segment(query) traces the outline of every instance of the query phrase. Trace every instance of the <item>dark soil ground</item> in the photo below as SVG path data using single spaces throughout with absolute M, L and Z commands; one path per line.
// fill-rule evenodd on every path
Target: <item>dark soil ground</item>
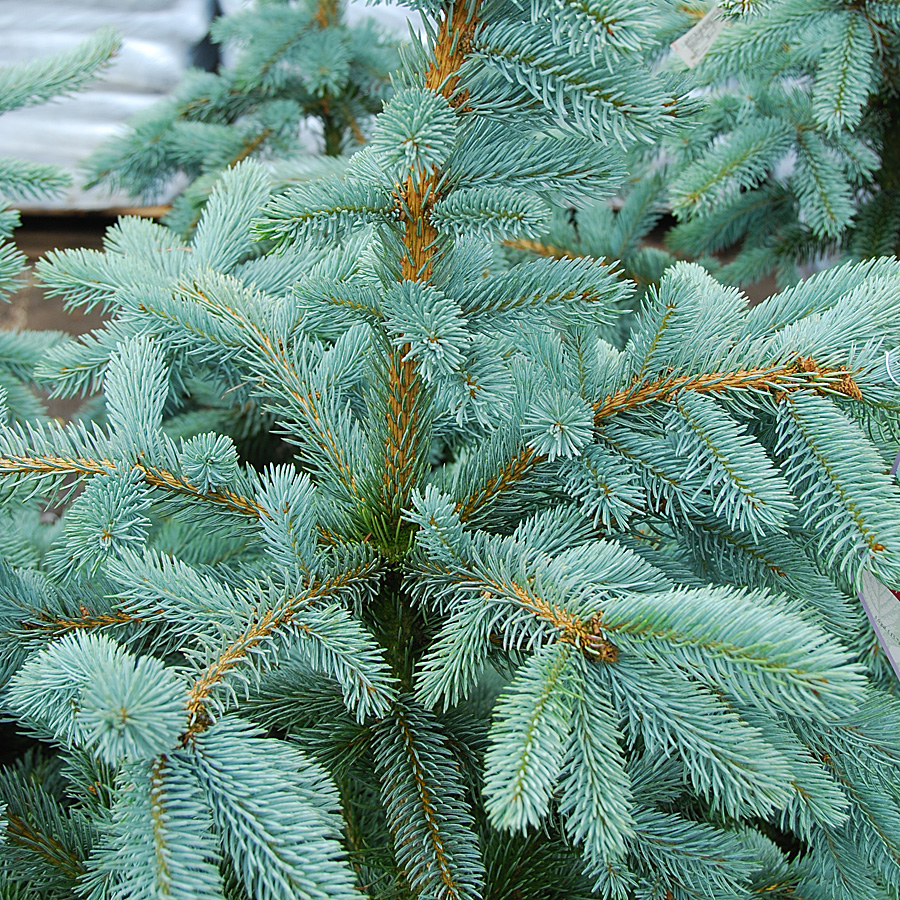
M 33 217 L 23 217 L 22 225 L 14 233 L 15 242 L 33 265 L 47 250 L 82 247 L 101 249 L 104 232 L 116 219 L 109 216 L 92 214 L 88 215 L 65 215 Z M 57 299 L 47 297 L 29 274 L 22 288 L 12 299 L 11 303 L 0 305 L 0 330 L 63 330 L 73 334 L 80 334 L 99 326 L 102 320 L 98 314 L 85 316 L 77 312 L 67 313 Z
M 30 267 L 23 278 L 22 288 L 13 295 L 9 303 L 0 303 L 0 330 L 54 330 L 76 335 L 90 331 L 101 326 L 103 318 L 96 310 L 87 316 L 78 311 L 67 312 L 58 298 L 49 297 L 36 282 Z M 59 215 L 23 217 L 22 225 L 14 232 L 14 239 L 20 250 L 26 255 L 31 266 L 49 250 L 82 247 L 100 249 L 106 228 L 115 222 L 115 216 L 91 214 L 87 215 Z M 76 400 L 55 400 L 47 402 L 51 414 L 65 418 L 71 416 L 81 402 Z

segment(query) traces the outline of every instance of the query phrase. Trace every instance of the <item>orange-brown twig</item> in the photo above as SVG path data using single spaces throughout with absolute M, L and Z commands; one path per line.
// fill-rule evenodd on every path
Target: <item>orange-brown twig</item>
M 388 374 L 388 395 L 383 484 L 386 495 L 382 499 L 383 506 L 393 516 L 398 516 L 401 509 L 408 508 L 416 474 L 417 447 L 421 439 L 417 408 L 421 384 L 414 360 L 409 357 L 409 346 L 392 353 Z M 431 278 L 437 233 L 430 220 L 430 210 L 439 198 L 437 190 L 439 174 L 433 171 L 410 173 L 402 184 L 396 186 L 397 207 L 403 226 L 403 253 L 401 271 L 403 279 L 424 282 Z M 440 93 L 455 106 L 464 102 L 465 94 L 457 94 L 458 72 L 470 47 L 477 20 L 474 14 L 467 13 L 465 0 L 458 0 L 440 23 L 432 59 L 425 76 L 425 88 Z
M 811 358 L 800 358 L 786 365 L 735 370 L 731 372 L 718 372 L 680 376 L 666 375 L 648 382 L 634 384 L 609 395 L 594 404 L 594 420 L 596 424 L 621 412 L 659 401 L 668 401 L 677 393 L 688 391 L 700 393 L 720 393 L 730 390 L 753 390 L 764 391 L 780 396 L 797 390 L 812 389 L 822 393 L 838 393 L 858 400 L 862 400 L 862 394 L 850 371 L 844 368 L 830 368 L 818 365 Z
M 206 707 L 211 692 L 234 668 L 247 659 L 251 652 L 279 630 L 288 627 L 299 627 L 308 630 L 308 626 L 298 625 L 294 620 L 298 610 L 321 598 L 328 597 L 332 592 L 348 585 L 369 573 L 373 564 L 367 563 L 317 583 L 302 595 L 290 599 L 277 609 L 269 610 L 247 624 L 244 629 L 202 672 L 189 691 L 186 707 L 188 712 L 188 727 L 181 740 L 186 743 L 194 736 L 204 730 L 209 723 Z

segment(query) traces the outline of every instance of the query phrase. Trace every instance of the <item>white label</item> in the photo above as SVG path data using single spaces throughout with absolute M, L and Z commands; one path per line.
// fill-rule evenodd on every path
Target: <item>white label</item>
M 685 63 L 690 68 L 694 68 L 704 57 L 729 21 L 723 17 L 722 11 L 719 6 L 715 6 L 691 29 L 671 44 L 671 48 Z
M 872 625 L 880 644 L 892 666 L 896 675 L 900 680 L 900 600 L 869 571 L 865 570 L 862 574 L 859 597 Z

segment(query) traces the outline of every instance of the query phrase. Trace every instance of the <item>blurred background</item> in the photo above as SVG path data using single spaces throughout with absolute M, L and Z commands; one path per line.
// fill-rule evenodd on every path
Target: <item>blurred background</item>
M 231 16 L 252 5 L 252 0 L 28 0 L 0 0 L 0 65 L 25 62 L 71 48 L 104 26 L 112 26 L 123 38 L 123 47 L 113 62 L 88 88 L 71 96 L 9 112 L 0 117 L 0 155 L 61 166 L 72 175 L 72 185 L 58 196 L 18 200 L 13 205 L 22 211 L 22 225 L 14 232 L 14 241 L 32 264 L 49 249 L 77 247 L 101 248 L 104 231 L 121 214 L 133 214 L 158 217 L 166 211 L 167 203 L 188 181 L 175 181 L 145 206 L 128 193 L 103 186 L 85 189 L 84 160 L 104 142 L 126 132 L 126 124 L 132 117 L 172 93 L 190 67 L 212 71 L 231 62 L 226 53 L 209 39 L 210 24 L 216 16 Z M 76 335 L 98 327 L 102 316 L 66 312 L 58 300 L 46 296 L 32 278 L 30 268 L 10 303 L 0 303 L 0 329 L 62 330 Z M 421 27 L 419 15 L 389 2 L 369 6 L 362 0 L 349 0 L 344 9 L 344 21 L 351 26 L 363 20 L 373 20 L 388 34 L 402 41 L 410 26 Z M 63 415 L 71 411 L 60 406 L 55 412 Z
M 79 166 L 101 143 L 124 130 L 125 121 L 174 90 L 190 66 L 214 71 L 221 61 L 219 48 L 208 39 L 209 25 L 216 15 L 230 15 L 251 4 L 247 0 L 49 0 L 0 0 L 0 64 L 27 61 L 72 47 L 104 26 L 113 26 L 123 39 L 123 48 L 108 70 L 87 89 L 68 98 L 7 113 L 0 120 L 0 155 L 60 165 L 73 174 L 73 186 L 59 197 L 16 203 L 22 210 L 36 212 L 52 209 L 78 211 L 131 207 L 134 201 L 123 193 L 113 194 L 101 187 L 85 191 Z M 369 18 L 402 39 L 407 32 L 409 19 L 419 20 L 409 9 L 386 3 L 370 7 L 360 0 L 349 0 L 344 18 L 350 25 Z
M 23 212 L 22 224 L 13 237 L 31 264 L 50 249 L 78 247 L 101 248 L 105 229 L 123 214 L 173 218 L 169 205 L 175 199 L 176 230 L 184 231 L 191 210 L 180 196 L 193 181 L 182 172 L 163 180 L 159 190 L 127 192 L 110 181 L 86 189 L 87 173 L 82 167 L 92 153 L 128 131 L 127 123 L 183 86 L 188 69 L 214 72 L 235 66 L 231 42 L 209 39 L 212 21 L 236 22 L 254 0 L 32 0 L 0 0 L 0 65 L 29 61 L 71 48 L 104 26 L 112 26 L 123 39 L 122 49 L 109 67 L 86 89 L 66 98 L 16 110 L 0 117 L 0 155 L 60 166 L 72 175 L 72 185 L 57 196 L 20 200 L 13 204 Z M 76 334 L 98 327 L 99 315 L 67 314 L 58 301 L 45 296 L 28 272 L 11 304 L 0 304 L 0 329 L 60 329 Z M 317 0 L 318 6 L 339 10 L 342 21 L 351 28 L 368 20 L 395 41 L 422 27 L 418 14 L 390 2 L 368 5 L 362 0 Z M 287 160 L 322 155 L 322 133 L 300 127 L 300 154 L 286 153 Z M 357 76 L 378 68 L 373 42 L 364 36 L 356 47 Z M 326 40 L 307 48 L 317 67 L 329 68 L 336 60 Z M 772 277 L 747 288 L 752 301 L 767 296 L 777 287 Z M 152 141 L 135 141 L 120 156 L 119 165 L 155 145 Z M 662 235 L 672 223 L 668 217 L 643 239 L 648 247 L 659 247 Z M 377 112 L 382 106 L 375 86 L 368 109 L 357 108 L 355 115 Z M 193 172 L 198 204 L 203 198 L 203 164 Z M 196 143 L 205 149 L 210 132 L 195 131 Z M 222 154 L 233 156 L 226 139 Z M 387 85 L 386 71 L 379 72 L 382 85 Z M 178 215 L 178 201 L 189 208 Z

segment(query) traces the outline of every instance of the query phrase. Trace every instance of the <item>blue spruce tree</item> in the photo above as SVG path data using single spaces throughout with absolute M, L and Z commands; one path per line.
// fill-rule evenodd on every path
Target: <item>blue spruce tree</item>
M 697 111 L 687 82 L 649 67 L 655 8 L 642 0 L 536 0 L 526 9 L 509 0 L 422 1 L 427 33 L 403 51 L 393 96 L 345 172 L 274 191 L 261 165 L 246 159 L 221 175 L 189 240 L 148 220 L 124 219 L 108 232 L 106 250 L 58 252 L 41 267 L 46 286 L 74 306 L 105 306 L 111 318 L 97 333 L 50 348 L 38 373 L 60 395 L 103 390 L 105 415 L 93 422 L 7 423 L 0 433 L 0 474 L 7 503 L 54 497 L 67 503 L 61 535 L 32 563 L 0 567 L 3 710 L 42 746 L 6 768 L 0 780 L 6 823 L 0 892 L 19 898 L 278 900 L 301 898 L 715 900 L 889 900 L 900 891 L 900 714 L 894 678 L 855 595 L 864 572 L 900 588 L 900 491 L 889 471 L 900 403 L 888 352 L 900 343 L 900 263 L 892 258 L 834 267 L 755 307 L 694 263 L 669 266 L 621 343 L 617 318 L 636 290 L 615 265 L 589 257 L 512 257 L 509 242 L 539 241 L 564 202 L 602 200 L 616 190 L 634 141 L 659 141 Z M 263 421 L 273 458 L 252 466 L 241 446 Z

